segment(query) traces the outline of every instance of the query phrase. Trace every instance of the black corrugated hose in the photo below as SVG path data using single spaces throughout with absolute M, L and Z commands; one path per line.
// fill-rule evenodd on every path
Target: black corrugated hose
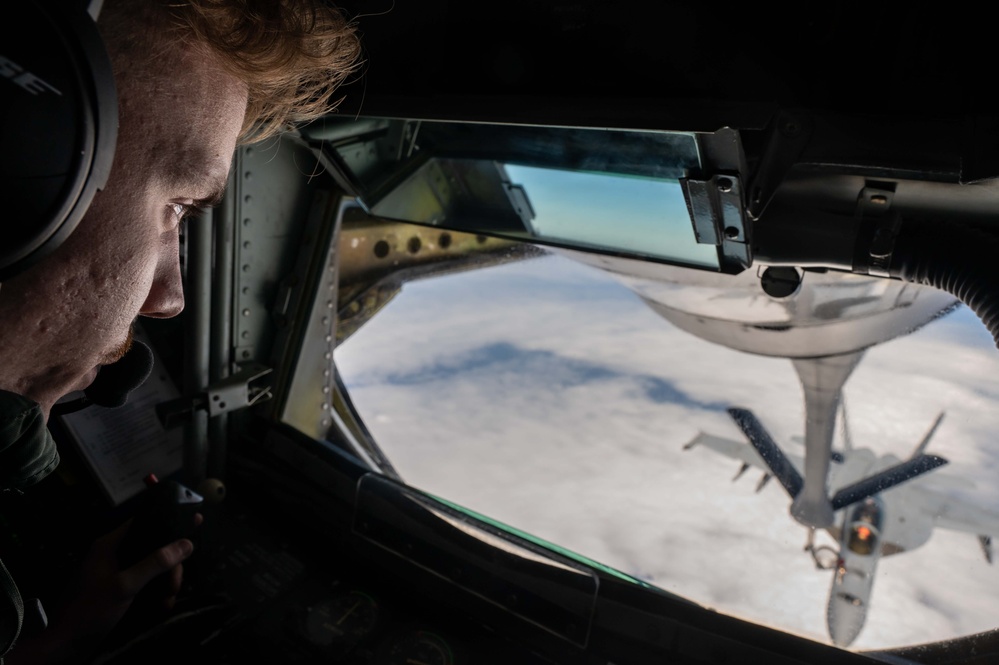
M 899 230 L 891 260 L 890 275 L 905 281 L 935 287 L 953 295 L 970 308 L 984 322 L 999 349 L 999 232 L 961 223 L 950 222 L 946 223 L 906 219 Z

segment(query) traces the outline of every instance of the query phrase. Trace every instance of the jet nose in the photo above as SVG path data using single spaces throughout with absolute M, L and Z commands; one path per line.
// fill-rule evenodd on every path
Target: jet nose
M 867 603 L 863 598 L 841 590 L 831 594 L 828 607 L 827 616 L 828 631 L 834 645 L 843 648 L 848 647 L 858 636 L 865 622 L 867 607 Z

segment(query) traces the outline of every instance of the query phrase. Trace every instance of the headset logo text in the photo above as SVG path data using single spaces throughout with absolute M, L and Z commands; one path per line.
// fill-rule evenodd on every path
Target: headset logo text
M 25 71 L 21 66 L 0 54 L 0 76 L 10 80 L 31 94 L 36 95 L 46 92 L 52 92 L 61 96 L 62 94 L 58 89 L 29 71 Z

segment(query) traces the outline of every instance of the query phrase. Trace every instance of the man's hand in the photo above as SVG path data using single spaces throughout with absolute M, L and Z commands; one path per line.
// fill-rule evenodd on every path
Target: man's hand
M 126 570 L 118 570 L 117 550 L 130 524 L 126 523 L 119 528 L 95 541 L 82 565 L 75 582 L 50 613 L 49 627 L 39 634 L 18 641 L 5 661 L 14 665 L 32 663 L 68 663 L 87 660 L 101 640 L 110 632 L 126 613 L 139 593 L 153 580 L 164 574 L 168 575 L 168 590 L 162 600 L 165 608 L 171 608 L 181 587 L 183 575 L 182 562 L 193 552 L 193 542 L 184 538 L 157 549 Z M 202 520 L 198 514 L 196 524 Z

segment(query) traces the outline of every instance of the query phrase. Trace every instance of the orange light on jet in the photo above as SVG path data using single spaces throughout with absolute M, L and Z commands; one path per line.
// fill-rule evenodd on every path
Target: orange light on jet
M 857 527 L 856 533 L 859 539 L 866 540 L 870 538 L 872 534 L 871 530 L 867 527 L 863 526 Z

